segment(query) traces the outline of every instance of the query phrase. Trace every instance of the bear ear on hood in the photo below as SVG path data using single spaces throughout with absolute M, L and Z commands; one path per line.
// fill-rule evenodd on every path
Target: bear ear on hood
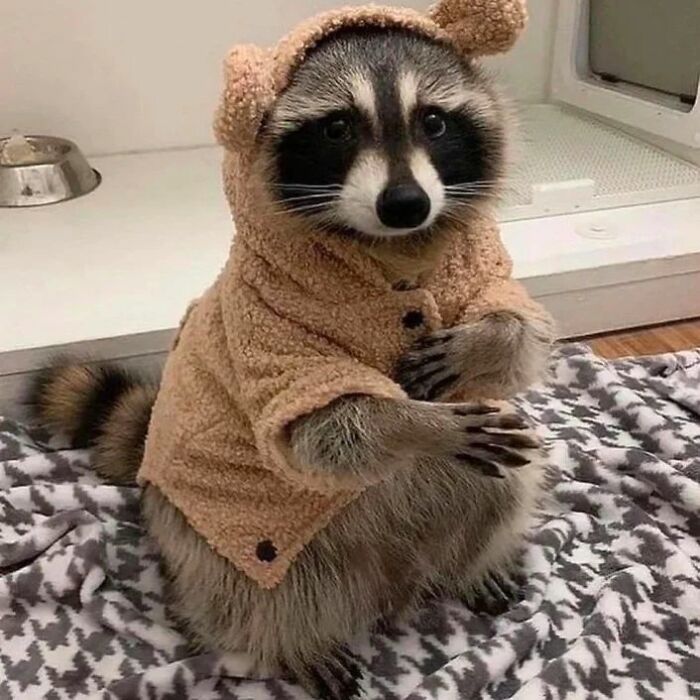
M 470 56 L 480 56 L 501 53 L 510 49 L 523 31 L 527 21 L 526 0 L 442 0 L 430 10 L 430 18 L 448 34 L 459 50 Z
M 224 63 L 224 91 L 215 117 L 214 130 L 218 142 L 229 150 L 240 152 L 252 148 L 259 132 L 266 114 L 274 102 L 275 94 L 273 83 L 273 64 L 271 52 L 252 45 L 236 46 L 228 54 Z

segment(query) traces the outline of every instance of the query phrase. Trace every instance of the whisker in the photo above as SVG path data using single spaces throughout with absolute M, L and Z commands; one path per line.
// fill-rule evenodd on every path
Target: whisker
M 459 215 L 459 210 L 467 210 L 475 213 L 481 215 L 484 213 L 483 209 L 469 202 L 459 200 L 461 201 L 454 201 L 450 203 L 454 208 L 446 207 L 442 213 L 445 215 L 451 216 L 453 221 L 461 222 L 463 220 L 456 218 L 458 213 Z M 456 208 L 458 211 L 454 211 Z
M 337 190 L 342 189 L 343 185 L 339 184 L 318 185 L 287 183 L 277 183 L 276 186 L 279 189 L 290 189 L 304 191 L 312 191 L 316 192 Z
M 314 204 L 296 206 L 287 208 L 287 212 L 293 212 L 295 213 L 305 211 L 310 211 L 316 209 L 320 210 L 328 208 L 328 203 L 318 203 Z
M 473 185 L 451 186 L 446 186 L 445 189 L 457 191 L 464 190 L 474 191 L 478 190 L 495 189 L 501 186 L 500 185 L 486 184 L 471 184 Z
M 448 187 L 460 188 L 467 187 L 500 187 L 515 183 L 515 180 L 504 178 L 493 180 L 481 180 L 469 182 L 455 183 L 445 186 Z
M 450 212 L 445 211 L 441 213 L 440 221 L 441 220 L 444 222 L 452 223 L 456 224 L 460 226 L 464 225 L 466 220 L 467 220 L 464 216 L 460 217 L 455 214 Z
M 447 196 L 462 197 L 467 197 L 471 196 L 476 197 L 491 196 L 489 195 L 497 194 L 497 191 L 485 189 L 481 189 L 479 190 L 446 190 L 445 193 Z
M 448 190 L 444 193 L 448 196 L 461 197 L 467 197 L 471 196 L 475 197 L 479 196 L 482 197 L 488 195 L 495 194 L 495 192 L 490 190 L 483 190 Z
M 293 197 L 285 197 L 283 201 L 285 202 L 304 201 L 318 199 L 327 199 L 330 201 L 337 199 L 338 195 L 334 193 L 317 193 L 313 194 L 309 194 L 301 195 Z
M 278 215 L 284 215 L 300 213 L 322 212 L 322 211 L 330 209 L 329 203 L 324 202 L 322 203 L 318 203 L 301 206 L 291 207 L 286 207 L 281 211 L 276 213 Z
M 518 193 L 517 188 L 513 187 L 485 188 L 449 188 L 445 187 L 445 193 L 448 199 L 460 199 L 472 197 L 482 197 L 488 195 L 501 200 L 505 195 Z
M 461 183 L 463 184 L 447 185 L 447 187 L 454 187 L 459 188 L 472 187 L 470 188 L 498 187 L 503 185 L 503 183 Z
M 494 178 L 490 180 L 466 180 L 463 182 L 453 182 L 452 184 L 457 186 L 464 185 L 480 185 L 478 184 L 487 185 L 494 185 L 500 182 L 505 182 L 508 180 L 506 178 L 502 178 Z

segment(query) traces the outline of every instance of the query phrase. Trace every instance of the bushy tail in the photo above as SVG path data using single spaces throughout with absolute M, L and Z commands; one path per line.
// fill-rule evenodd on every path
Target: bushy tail
M 152 409 L 158 390 L 157 383 L 144 380 L 119 367 L 107 364 L 82 364 L 61 359 L 39 373 L 31 388 L 28 403 L 35 421 L 51 431 L 61 433 L 70 439 L 76 448 L 92 448 L 94 466 L 99 474 L 109 482 L 120 484 L 133 483 L 143 458 L 144 446 Z

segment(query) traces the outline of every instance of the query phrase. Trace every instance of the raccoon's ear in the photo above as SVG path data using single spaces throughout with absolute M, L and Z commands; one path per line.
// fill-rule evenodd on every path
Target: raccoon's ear
M 224 65 L 224 91 L 215 117 L 214 130 L 218 142 L 230 150 L 241 151 L 251 148 L 255 142 L 266 115 L 275 100 L 275 94 L 273 82 L 273 63 L 270 52 L 255 46 L 235 46 L 226 57 Z
M 526 0 L 441 0 L 430 11 L 431 18 L 450 35 L 457 47 L 466 54 L 476 56 L 494 54 L 504 52 L 511 48 L 522 32 L 527 22 L 527 13 Z

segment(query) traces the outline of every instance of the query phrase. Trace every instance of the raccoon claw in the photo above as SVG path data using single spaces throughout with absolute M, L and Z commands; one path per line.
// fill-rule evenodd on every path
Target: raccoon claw
M 522 600 L 521 586 L 511 578 L 495 574 L 489 574 L 476 591 L 464 600 L 466 607 L 476 614 L 484 614 L 492 616 L 497 616 L 503 614 Z
M 464 437 L 461 450 L 452 457 L 486 476 L 503 479 L 505 475 L 503 470 L 518 469 L 531 463 L 533 456 L 531 452 L 538 449 L 541 443 L 535 434 L 524 432 L 528 427 L 527 422 L 521 417 L 513 413 L 508 413 L 496 407 L 476 405 L 466 405 L 454 409 L 454 414 L 464 421 L 463 427 Z
M 498 476 L 493 473 L 494 469 L 500 473 L 500 468 L 517 469 L 529 465 L 532 461 L 528 455 L 497 445 L 476 443 L 469 446 L 465 452 L 455 455 L 455 459 L 471 466 L 489 476 Z
M 382 617 L 376 621 L 371 630 L 373 634 L 382 635 L 387 635 L 391 633 L 394 629 L 395 625 L 394 621 L 388 617 Z
M 439 331 L 428 335 L 416 341 L 413 346 L 412 351 L 427 351 L 442 347 L 449 343 L 453 338 L 455 334 L 454 331 L 448 330 L 446 331 Z
M 453 415 L 463 420 L 460 425 L 466 432 L 475 434 L 486 429 L 497 429 L 509 431 L 516 430 L 524 430 L 530 427 L 524 418 L 514 413 L 504 404 L 499 405 L 477 403 L 473 404 L 453 404 L 451 407 Z
M 461 462 L 467 463 L 471 467 L 483 475 L 484 476 L 504 480 L 506 477 L 497 464 L 486 460 L 482 460 L 470 455 L 463 455 L 456 455 L 456 459 Z
M 444 395 L 457 384 L 461 375 L 454 373 L 449 373 L 447 365 L 431 369 L 424 374 L 411 377 L 406 377 L 399 374 L 397 380 L 409 397 L 415 400 L 428 401 L 433 401 Z
M 462 374 L 456 370 L 450 350 L 450 345 L 456 334 L 450 331 L 443 331 L 418 341 L 398 363 L 395 374 L 395 378 L 409 396 L 415 400 L 432 401 L 444 395 L 458 383 Z
M 363 698 L 363 693 L 360 685 L 361 671 L 348 652 L 339 652 L 334 658 L 321 665 L 309 669 L 302 674 L 299 680 L 308 692 L 320 700 L 349 700 Z

